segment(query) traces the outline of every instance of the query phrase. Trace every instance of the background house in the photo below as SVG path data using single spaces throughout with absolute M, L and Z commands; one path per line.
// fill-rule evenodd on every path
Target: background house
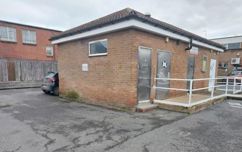
M 91 103 L 108 106 L 106 105 L 132 108 L 139 103 L 148 102 L 154 99 L 163 99 L 181 94 L 186 94 L 186 91 L 182 93 L 164 90 L 154 90 L 151 86 L 167 87 L 165 86 L 185 88 L 190 85 L 185 82 L 174 82 L 155 80 L 155 78 L 181 78 L 185 79 L 216 77 L 217 56 L 218 52 L 223 52 L 224 46 L 186 31 L 174 26 L 155 19 L 148 15 L 143 14 L 134 10 L 128 8 L 66 31 L 52 38 L 52 44 L 57 44 L 59 49 L 58 65 L 60 81 L 60 92 L 63 94 L 69 91 L 76 91 L 84 101 Z M 207 85 L 207 82 L 201 81 L 194 84 L 194 87 Z
M 39 27 L 27 25 L 4 21 L 0 21 L 0 84 L 1 84 L 0 88 L 8 86 L 10 81 L 13 83 L 10 84 L 14 86 L 13 82 L 27 82 L 35 82 L 39 81 L 43 79 L 44 75 L 46 75 L 48 71 L 57 71 L 57 66 L 56 61 L 58 56 L 57 47 L 50 43 L 49 38 L 55 35 L 60 33 L 60 31 Z
M 226 48 L 226 49 L 223 54 L 222 52 L 219 56 L 219 75 L 223 75 L 222 76 L 230 74 L 233 69 L 237 67 L 241 67 L 242 51 L 242 36 L 234 36 L 232 37 L 225 37 L 213 39 L 212 40 L 225 46 Z

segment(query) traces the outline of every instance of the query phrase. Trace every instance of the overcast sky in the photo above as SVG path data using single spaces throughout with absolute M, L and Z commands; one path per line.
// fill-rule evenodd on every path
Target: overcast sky
M 0 19 L 3 20 L 18 22 L 20 23 L 34 25 L 61 30 L 66 30 L 103 16 L 122 9 L 128 7 L 132 8 L 143 13 L 149 12 L 152 17 L 166 22 L 208 38 L 220 37 L 227 36 L 242 35 L 242 0 L 0 0 L 1 7 L 0 12 Z

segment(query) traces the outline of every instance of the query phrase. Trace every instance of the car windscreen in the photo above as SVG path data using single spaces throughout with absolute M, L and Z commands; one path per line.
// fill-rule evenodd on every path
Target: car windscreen
M 47 73 L 49 74 L 45 77 L 54 77 L 55 73 Z

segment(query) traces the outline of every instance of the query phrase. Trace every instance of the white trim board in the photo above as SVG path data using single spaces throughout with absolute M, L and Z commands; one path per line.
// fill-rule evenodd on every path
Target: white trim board
M 165 30 L 159 27 L 156 27 L 147 23 L 142 22 L 134 19 L 132 19 L 118 23 L 110 25 L 84 32 L 70 36 L 57 39 L 58 40 L 54 40 L 50 43 L 55 44 L 57 44 L 66 42 L 83 38 L 91 36 L 96 36 L 94 35 L 102 34 L 110 32 L 127 28 L 132 27 L 136 28 L 150 32 L 176 39 L 186 42 L 190 42 L 190 38 L 167 30 Z M 225 51 L 224 50 L 218 47 L 202 42 L 195 40 L 193 40 L 193 44 L 204 47 L 221 52 Z

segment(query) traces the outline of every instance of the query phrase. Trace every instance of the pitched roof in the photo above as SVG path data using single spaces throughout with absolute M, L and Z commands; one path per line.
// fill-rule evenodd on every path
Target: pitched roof
M 125 8 L 125 9 L 118 11 L 108 15 L 92 21 L 87 23 L 71 29 L 63 32 L 62 33 L 51 38 L 51 40 L 55 40 L 61 38 L 70 36 L 95 29 L 98 28 L 108 25 L 123 21 L 129 19 L 136 19 L 153 25 L 172 32 L 200 41 L 208 44 L 221 48 L 225 49 L 224 48 L 223 46 L 217 43 L 197 35 L 177 27 L 162 21 L 147 16 L 135 10 L 129 8 Z

